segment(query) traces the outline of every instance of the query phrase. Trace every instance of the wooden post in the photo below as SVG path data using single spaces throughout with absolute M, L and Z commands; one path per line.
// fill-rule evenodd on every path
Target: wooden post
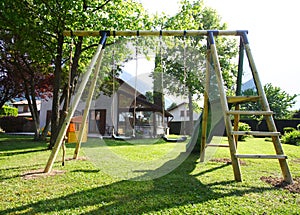
M 78 139 L 76 143 L 75 151 L 74 152 L 73 159 L 78 159 L 78 155 L 80 150 L 81 144 L 86 126 L 89 112 L 94 93 L 100 70 L 102 59 L 103 58 L 98 58 L 97 63 L 95 68 L 94 77 L 89 88 L 88 96 L 86 102 L 81 125 L 79 129 Z M 104 51 L 104 46 L 102 50 Z
M 270 108 L 265 94 L 264 89 L 261 83 L 253 57 L 249 44 L 246 33 L 243 33 L 242 36 L 245 47 L 246 52 L 251 69 L 259 95 L 261 96 L 261 100 L 262 106 L 264 111 L 270 111 Z M 279 163 L 281 168 L 284 179 L 285 182 L 292 184 L 293 180 L 286 159 L 279 159 Z M 277 155 L 283 155 L 284 153 L 279 137 L 280 136 L 272 136 L 272 138 L 275 150 Z M 265 117 L 269 131 L 273 132 L 277 132 L 277 131 L 274 120 L 272 115 L 266 115 Z
M 227 135 L 229 143 L 230 152 L 232 163 L 234 174 L 235 180 L 238 181 L 242 181 L 241 176 L 240 165 L 237 158 L 235 157 L 236 151 L 236 145 L 232 134 L 232 128 L 230 116 L 226 113 L 229 111 L 225 91 L 223 84 L 223 81 L 222 74 L 218 57 L 217 51 L 214 40 L 214 32 L 209 30 L 208 34 L 213 61 L 216 75 L 220 94 L 220 100 L 223 111 L 223 113 Z
M 234 115 L 234 131 L 238 131 L 239 130 L 239 126 L 237 125 L 239 125 L 240 115 L 236 114 L 238 115 Z M 236 135 L 234 136 L 235 140 L 236 147 L 237 147 L 238 141 L 238 137 L 240 136 Z M 238 110 L 236 111 L 240 110 L 240 104 L 236 103 L 238 104 L 235 104 L 235 110 Z
M 76 94 L 74 98 L 74 100 L 69 109 L 63 124 L 60 130 L 54 146 L 51 153 L 43 173 L 47 173 L 51 172 L 53 165 L 58 154 L 59 148 L 60 148 L 70 122 L 71 118 L 73 115 L 80 100 L 82 94 L 90 76 L 92 72 L 94 66 L 98 58 L 102 58 L 103 53 L 103 49 L 102 48 L 105 43 L 106 39 L 106 34 L 103 34 L 101 41 L 97 48 L 96 52 L 91 61 L 87 71 L 84 75 L 82 79 L 82 81 L 79 86 L 78 92 Z

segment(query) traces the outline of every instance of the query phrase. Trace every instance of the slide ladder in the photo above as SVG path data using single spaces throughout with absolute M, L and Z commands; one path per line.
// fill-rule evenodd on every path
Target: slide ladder
M 273 117 L 273 113 L 270 109 L 268 102 L 255 65 L 247 37 L 247 31 L 240 31 L 241 44 L 240 47 L 240 60 L 241 58 L 241 53 L 246 53 L 255 85 L 257 89 L 257 96 L 245 96 L 239 95 L 239 90 L 240 86 L 237 86 L 237 91 L 236 96 L 226 96 L 224 84 L 214 37 L 218 34 L 212 30 L 208 34 L 208 41 L 206 77 L 206 82 L 204 100 L 204 108 L 202 122 L 202 129 L 201 154 L 200 161 L 204 161 L 205 152 L 205 148 L 209 146 L 215 146 L 226 147 L 226 145 L 211 144 L 207 144 L 206 136 L 206 132 L 208 113 L 208 107 L 209 103 L 208 98 L 208 94 L 210 78 L 210 66 L 213 65 L 218 86 L 219 89 L 220 101 L 222 109 L 228 141 L 228 145 L 230 152 L 234 175 L 236 181 L 242 181 L 239 159 L 245 158 L 268 159 L 278 159 L 284 180 L 289 183 L 294 183 L 287 162 L 287 157 L 284 153 L 280 139 L 280 133 L 277 131 Z M 240 135 L 253 135 L 258 136 L 271 137 L 275 150 L 275 154 L 239 154 L 237 148 L 237 137 Z M 238 131 L 238 125 L 239 119 L 241 115 L 260 115 L 264 117 L 268 127 L 268 131 Z M 239 110 L 239 104 L 247 102 L 260 102 L 263 110 L 255 111 Z M 238 78 L 239 79 L 242 72 L 241 64 L 239 65 Z M 233 110 L 229 109 L 229 104 L 236 108 Z M 234 118 L 234 125 L 232 125 L 232 118 Z

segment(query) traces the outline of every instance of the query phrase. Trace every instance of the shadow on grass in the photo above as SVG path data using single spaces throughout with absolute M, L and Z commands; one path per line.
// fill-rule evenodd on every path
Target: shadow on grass
M 125 146 L 144 145 L 149 145 L 166 144 L 167 142 L 161 138 L 143 138 L 145 139 L 135 138 L 127 140 L 118 140 L 111 138 L 107 138 L 101 139 L 93 137 L 91 138 L 92 137 L 88 138 L 89 146 L 93 146 L 97 147 L 101 144 L 102 145 L 111 147 L 114 146 Z
M 0 156 L 2 155 L 6 156 L 17 154 L 27 153 L 36 152 L 40 151 L 47 150 L 47 143 L 44 141 L 34 141 L 32 137 L 28 136 L 5 135 L 1 134 L 3 135 L 0 135 L 0 143 L 1 149 Z
M 48 150 L 47 148 L 42 148 L 44 149 L 36 149 L 28 150 L 20 149 L 19 151 L 5 152 L 0 152 L 0 156 L 10 156 L 23 154 L 32 153 L 45 151 L 49 151 Z
M 208 201 L 218 199 L 229 196 L 242 196 L 248 193 L 260 193 L 273 188 L 249 187 L 245 189 L 234 188 L 235 181 L 224 181 L 205 184 L 198 180 L 195 175 L 190 175 L 197 165 L 196 161 L 198 157 L 194 155 L 190 155 L 181 165 L 172 172 L 160 178 L 147 181 L 120 181 L 111 184 L 77 192 L 61 197 L 44 200 L 29 204 L 0 211 L 0 214 L 32 214 L 41 213 L 41 214 L 53 212 L 58 213 L 65 213 L 66 211 L 75 210 L 80 211 L 80 214 L 139 214 L 158 211 L 170 208 L 183 206 L 192 207 L 193 204 L 204 203 Z M 197 174 L 197 176 L 223 168 L 228 165 L 226 164 L 210 170 L 207 170 Z M 218 185 L 224 186 L 231 185 L 234 187 L 224 191 Z M 97 174 L 97 171 L 88 171 L 87 174 Z M 159 168 L 163 168 L 171 164 L 165 164 Z M 168 162 L 176 162 L 177 158 Z M 88 211 L 82 212 L 88 207 Z M 151 171 L 145 174 L 152 174 Z

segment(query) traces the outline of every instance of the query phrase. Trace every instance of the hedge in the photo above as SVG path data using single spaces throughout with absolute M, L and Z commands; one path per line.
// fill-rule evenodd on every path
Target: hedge
M 1 128 L 6 132 L 33 132 L 34 130 L 34 123 L 33 121 L 26 118 L 20 117 L 7 116 L 5 117 L 1 117 L 0 120 L 0 128 Z
M 5 105 L 0 109 L 0 117 L 5 116 L 18 116 L 18 110 L 17 108 Z

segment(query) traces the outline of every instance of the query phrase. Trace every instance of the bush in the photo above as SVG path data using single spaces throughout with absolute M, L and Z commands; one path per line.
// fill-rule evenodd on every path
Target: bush
M 291 127 L 285 127 L 284 129 L 283 127 L 284 134 L 287 133 L 289 133 L 295 131 L 295 128 Z
M 289 144 L 293 145 L 300 146 L 300 131 L 294 129 L 294 131 L 288 132 L 283 135 L 281 141 L 282 139 L 282 143 Z
M 241 122 L 239 122 L 238 127 L 239 127 L 239 131 L 251 131 L 251 128 L 249 124 Z M 238 138 L 239 141 L 243 141 L 250 135 L 240 135 Z
M 17 116 L 18 114 L 18 110 L 17 108 L 5 105 L 0 109 L 0 116 Z

